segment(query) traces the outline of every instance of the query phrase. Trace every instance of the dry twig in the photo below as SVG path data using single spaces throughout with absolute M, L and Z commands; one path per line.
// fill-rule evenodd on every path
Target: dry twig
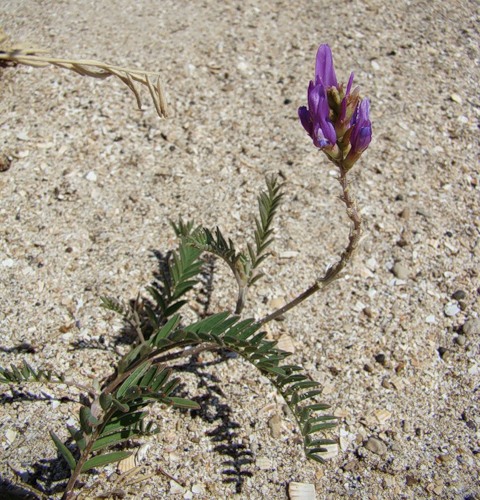
M 134 93 L 139 109 L 141 109 L 141 98 L 135 82 L 147 87 L 159 117 L 168 117 L 168 111 L 164 92 L 159 77 L 157 73 L 131 69 L 115 66 L 95 60 L 81 60 L 54 58 L 46 55 L 47 51 L 42 49 L 29 47 L 21 44 L 11 45 L 8 38 L 0 28 L 0 66 L 15 65 L 19 64 L 37 67 L 55 66 L 73 71 L 83 76 L 88 76 L 93 78 L 104 79 L 115 75 Z M 154 85 L 151 80 L 152 76 L 157 76 L 157 81 Z

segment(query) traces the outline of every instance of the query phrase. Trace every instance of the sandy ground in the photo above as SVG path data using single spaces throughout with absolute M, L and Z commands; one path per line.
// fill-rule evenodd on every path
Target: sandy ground
M 0 137 L 2 153 L 13 158 L 10 168 L 0 174 L 0 365 L 5 366 L 26 359 L 35 367 L 53 367 L 84 381 L 106 374 L 125 346 L 117 342 L 122 323 L 99 307 L 101 294 L 131 300 L 152 281 L 157 264 L 153 251 L 166 252 L 176 244 L 167 220 L 183 214 L 211 227 L 217 224 L 241 244 L 251 233 L 255 199 L 267 173 L 282 172 L 286 195 L 277 223 L 275 253 L 266 266 L 266 276 L 251 293 L 245 314 L 259 317 L 306 288 L 342 250 L 349 231 L 333 169 L 314 148 L 297 120 L 297 107 L 304 104 L 318 44 L 331 44 L 339 79 L 345 82 L 353 69 L 363 94 L 371 99 L 374 141 L 356 168 L 353 186 L 365 223 L 365 240 L 346 276 L 322 296 L 315 296 L 269 328 L 271 337 L 292 339 L 295 362 L 302 363 L 323 388 L 323 399 L 342 420 L 332 436 L 339 438 L 339 454 L 322 467 L 305 459 L 294 422 L 273 390 L 253 369 L 237 359 L 181 368 L 186 390 L 205 405 L 198 418 L 157 410 L 164 433 L 149 440 L 141 474 L 156 472 L 161 467 L 186 484 L 184 490 L 160 474 L 127 487 L 110 468 L 85 478 L 93 496 L 121 488 L 128 498 L 286 498 L 290 481 L 314 483 L 318 498 L 478 498 L 480 437 L 479 394 L 480 281 L 479 62 L 479 3 L 474 1 L 274 1 L 45 1 L 0 1 L 0 21 L 11 38 L 49 49 L 56 57 L 93 58 L 161 73 L 173 117 L 160 121 L 144 91 L 144 112 L 136 111 L 133 95 L 116 80 L 94 81 L 59 69 L 5 68 L 0 73 Z M 14 389 L 4 386 L 0 411 L 0 476 L 5 483 L 18 483 L 14 472 L 52 497 L 67 476 L 46 430 L 52 429 L 66 439 L 66 423 L 76 414 L 78 394 L 70 394 L 73 403 L 60 399 L 69 393 L 52 387 L 26 386 Z M 224 267 L 216 262 L 211 312 L 233 307 L 233 283 Z

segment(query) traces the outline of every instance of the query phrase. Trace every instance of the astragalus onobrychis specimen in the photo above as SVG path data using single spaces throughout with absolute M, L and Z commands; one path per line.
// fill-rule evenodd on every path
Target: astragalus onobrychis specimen
M 115 298 L 102 298 L 103 306 L 122 315 L 136 335 L 136 340 L 127 354 L 122 357 L 112 372 L 97 380 L 89 388 L 77 383 L 73 374 L 65 375 L 34 368 L 25 361 L 23 365 L 0 369 L 0 381 L 9 385 L 29 382 L 62 384 L 80 389 L 83 394 L 76 426 L 68 426 L 67 431 L 75 447 L 65 445 L 65 435 L 61 438 L 51 431 L 51 436 L 59 453 L 72 470 L 62 498 L 74 497 L 80 474 L 129 457 L 128 442 L 146 435 L 160 432 L 162 426 L 148 420 L 148 406 L 158 402 L 174 408 L 198 409 L 198 403 L 175 394 L 180 378 L 174 377 L 169 362 L 182 357 L 190 357 L 204 350 L 230 350 L 247 360 L 265 375 L 281 394 L 296 420 L 303 439 L 306 456 L 321 463 L 329 445 L 336 442 L 320 435 L 335 425 L 336 418 L 323 412 L 330 407 L 316 400 L 321 393 L 319 384 L 311 379 L 300 366 L 286 362 L 289 354 L 277 348 L 275 342 L 266 340 L 263 325 L 279 317 L 334 281 L 350 260 L 358 245 L 361 233 L 361 219 L 354 199 L 350 191 L 349 172 L 370 143 L 372 135 L 369 100 L 360 98 L 359 89 L 353 87 L 353 72 L 345 88 L 337 82 L 331 50 L 328 45 L 321 45 L 316 56 L 315 76 L 308 86 L 306 107 L 300 107 L 298 111 L 301 123 L 315 145 L 337 167 L 342 199 L 352 224 L 347 245 L 337 262 L 307 288 L 286 305 L 262 318 L 244 318 L 242 314 L 249 289 L 262 277 L 261 264 L 268 256 L 268 250 L 273 241 L 273 221 L 281 203 L 283 187 L 275 177 L 267 177 L 265 190 L 258 196 L 258 213 L 251 241 L 241 249 L 217 227 L 213 229 L 198 227 L 180 218 L 172 226 L 179 239 L 179 247 L 171 256 L 157 283 L 149 288 L 150 298 L 141 298 L 127 304 Z M 197 292 L 205 254 L 212 254 L 226 263 L 231 270 L 237 286 L 237 299 L 231 311 L 220 311 L 190 324 L 182 318 L 181 309 Z

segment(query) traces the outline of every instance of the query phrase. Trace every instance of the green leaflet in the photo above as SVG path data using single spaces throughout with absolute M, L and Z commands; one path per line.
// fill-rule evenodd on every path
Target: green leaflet
M 53 431 L 50 431 L 50 435 L 56 447 L 59 452 L 67 462 L 71 470 L 74 470 L 76 466 L 76 462 L 72 454 L 68 448 L 67 448 Z
M 189 399 L 182 398 L 178 397 L 170 397 L 168 398 L 175 408 L 193 409 L 198 410 L 202 407 L 196 402 Z
M 98 438 L 95 442 L 92 447 L 92 451 L 97 451 L 108 446 L 112 446 L 120 443 L 128 439 L 139 436 L 143 434 L 140 430 L 134 429 L 123 429 L 123 430 Z
M 151 362 L 147 361 L 143 363 L 133 371 L 116 392 L 116 399 L 121 400 L 124 395 L 129 388 L 137 383 L 144 374 L 147 371 L 151 364 Z
M 100 437 L 102 437 L 115 432 L 121 429 L 128 428 L 141 422 L 147 414 L 147 412 L 137 411 L 132 412 L 124 414 L 122 413 L 110 419 L 104 426 Z
M 86 472 L 91 469 L 99 467 L 112 463 L 118 462 L 130 456 L 133 452 L 118 451 L 120 452 L 115 452 L 103 455 L 98 455 L 95 457 L 86 461 L 81 470 L 82 473 Z

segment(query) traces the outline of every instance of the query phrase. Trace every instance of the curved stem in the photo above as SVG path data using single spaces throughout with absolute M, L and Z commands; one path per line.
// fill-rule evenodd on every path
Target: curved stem
M 356 202 L 353 196 L 350 192 L 350 184 L 347 178 L 347 174 L 348 170 L 343 166 L 343 162 L 338 162 L 337 165 L 339 167 L 340 173 L 338 180 L 342 189 L 341 199 L 346 207 L 346 213 L 352 223 L 349 236 L 348 245 L 342 253 L 337 263 L 328 269 L 323 277 L 319 278 L 316 282 L 287 304 L 258 321 L 261 326 L 279 317 L 305 300 L 318 291 L 326 288 L 331 282 L 340 277 L 341 272 L 349 262 L 357 249 L 361 235 L 361 217 L 358 210 Z

